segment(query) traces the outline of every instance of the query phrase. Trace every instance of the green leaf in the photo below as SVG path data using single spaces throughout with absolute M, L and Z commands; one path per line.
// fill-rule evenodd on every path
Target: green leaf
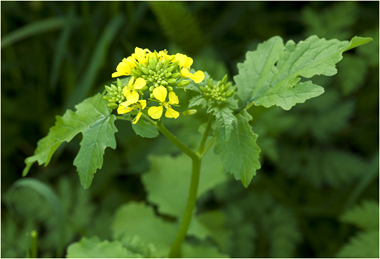
M 82 237 L 81 241 L 71 244 L 68 248 L 66 257 L 69 258 L 131 258 L 140 257 L 130 252 L 125 248 L 122 245 L 119 241 L 110 242 L 106 240 L 101 242 L 98 237 L 95 236 L 91 238 Z
M 83 138 L 80 144 L 81 146 L 79 152 L 74 161 L 74 164 L 77 168 L 81 183 L 85 189 L 90 186 L 96 170 L 102 167 L 104 151 L 106 147 L 116 148 L 116 143 L 114 135 L 117 131 L 114 122 L 116 119 L 115 115 L 110 115 L 111 109 L 107 106 L 107 102 L 103 99 L 101 93 L 85 100 L 76 106 L 77 112 L 69 110 L 61 117 L 56 115 L 56 122 L 55 126 L 51 128 L 48 135 L 40 140 L 34 155 L 25 159 L 26 166 L 23 172 L 23 176 L 26 176 L 32 164 L 38 160 L 39 165 L 44 164 L 47 166 L 52 156 L 61 143 L 65 141 L 69 142 L 78 133 L 82 132 Z
M 139 135 L 144 138 L 154 138 L 158 136 L 159 134 L 159 132 L 156 127 L 155 127 L 147 122 L 142 118 L 135 124 L 132 124 L 132 127 L 136 134 Z
M 207 101 L 204 97 L 203 95 L 198 95 L 196 96 L 191 99 L 190 98 L 189 104 L 189 108 L 191 107 L 198 106 L 202 106 L 200 107 L 205 108 L 207 105 Z
M 211 109 L 214 113 L 214 115 L 216 119 L 216 130 L 220 131 L 219 132 L 219 136 L 225 141 L 228 141 L 231 132 L 233 128 L 233 124 L 236 122 L 236 118 L 232 111 L 229 107 L 225 106 L 219 107 L 221 106 L 215 106 Z
M 181 250 L 181 254 L 182 258 L 229 258 L 229 255 L 219 252 L 217 248 L 214 246 L 202 243 L 201 245 L 191 245 L 185 242 L 182 246 Z
M 338 253 L 337 252 L 337 257 L 350 258 L 379 258 L 379 230 L 373 230 L 371 231 L 363 232 L 357 235 L 349 240 L 348 244 L 344 245 Z
M 349 44 L 349 46 L 343 51 L 347 51 L 358 46 L 371 42 L 373 39 L 369 37 L 362 37 L 354 36 L 356 37 L 352 38 Z
M 244 187 L 248 187 L 249 184 L 253 176 L 256 175 L 256 170 L 260 168 L 259 157 L 260 149 L 256 142 L 258 135 L 252 132 L 252 128 L 248 122 L 252 118 L 245 110 L 242 114 L 237 114 L 237 120 L 233 124 L 233 129 L 229 139 L 226 143 L 219 134 L 216 135 L 216 142 L 214 150 L 215 154 L 221 155 L 224 171 L 234 174 L 236 180 L 241 180 Z
M 335 66 L 342 58 L 342 53 L 351 47 L 355 47 L 368 42 L 367 38 L 353 38 L 351 42 L 344 41 L 319 39 L 317 36 L 312 36 L 296 45 L 293 40 L 289 40 L 284 47 L 283 41 L 280 37 L 276 36 L 261 44 L 259 44 L 257 50 L 246 54 L 246 62 L 238 64 L 239 74 L 234 77 L 237 84 L 238 91 L 238 95 L 243 102 L 244 106 L 252 102 L 256 105 L 261 105 L 265 107 L 279 106 L 286 110 L 288 110 L 297 103 L 302 103 L 306 100 L 318 96 L 324 92 L 323 88 L 314 84 L 310 81 L 301 82 L 301 77 L 310 78 L 315 75 L 320 75 L 331 76 L 337 73 Z
M 162 156 L 149 156 L 151 167 L 150 171 L 144 174 L 142 178 L 146 189 L 148 193 L 148 198 L 149 202 L 158 205 L 158 211 L 161 213 L 177 217 L 181 217 L 184 213 L 189 190 L 191 175 L 191 161 L 186 155 L 182 154 L 174 158 L 168 155 Z M 223 172 L 222 164 L 216 155 L 211 152 L 205 154 L 202 164 L 197 196 L 199 197 L 210 189 L 226 180 L 226 176 Z
M 155 215 L 153 208 L 148 206 L 143 203 L 129 202 L 129 203 L 121 206 L 116 212 L 112 227 L 113 235 L 116 240 L 123 240 L 123 238 L 130 236 L 130 237 L 137 236 L 145 243 L 153 243 L 157 250 L 157 255 L 160 256 L 168 256 L 167 255 L 174 240 L 177 230 L 176 225 L 165 221 Z
M 353 224 L 360 228 L 364 230 L 374 230 L 379 229 L 379 202 L 366 200 L 362 204 L 355 207 L 345 212 L 339 219 L 344 222 Z
M 140 239 L 137 235 L 133 236 L 126 236 L 121 239 L 121 242 L 123 245 L 125 247 L 130 251 L 136 254 L 140 255 L 144 258 L 156 258 L 156 250 L 155 246 L 151 243 L 147 244 Z

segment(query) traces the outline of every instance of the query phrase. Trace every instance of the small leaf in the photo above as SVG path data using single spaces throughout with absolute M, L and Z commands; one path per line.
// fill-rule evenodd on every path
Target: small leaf
M 191 107 L 198 106 L 202 106 L 200 107 L 205 108 L 207 105 L 207 101 L 204 97 L 203 95 L 198 95 L 196 96 L 191 99 L 190 98 L 189 104 L 189 108 Z
M 349 46 L 343 51 L 347 51 L 358 46 L 368 43 L 372 41 L 373 41 L 373 39 L 369 37 L 362 37 L 354 36 L 356 37 L 352 38 L 349 44 Z
M 256 175 L 256 170 L 260 168 L 259 157 L 260 149 L 256 142 L 258 135 L 253 133 L 251 127 L 248 122 L 252 117 L 245 111 L 237 116 L 237 120 L 233 124 L 234 127 L 231 133 L 229 140 L 225 142 L 218 133 L 216 136 L 216 142 L 214 150 L 215 154 L 221 155 L 224 171 L 234 174 L 236 180 L 242 180 L 243 186 L 247 188 L 253 176 Z
M 374 230 L 379 229 L 379 202 L 366 200 L 362 204 L 354 207 L 346 212 L 339 218 L 344 222 L 353 224 L 360 228 L 364 230 Z
M 145 121 L 145 120 L 141 118 L 136 124 L 132 124 L 132 127 L 136 134 L 139 135 L 144 138 L 154 138 L 158 136 L 159 134 L 159 130 L 158 132 L 157 128 Z
M 125 248 L 122 245 L 119 241 L 110 242 L 106 240 L 101 242 L 98 237 L 95 236 L 91 238 L 82 237 L 81 241 L 71 244 L 68 248 L 66 257 L 69 258 L 131 258 L 140 257 L 130 252 Z
M 336 256 L 346 258 L 379 258 L 379 230 L 373 230 L 369 231 L 360 233 L 354 237 L 349 240 L 348 244 L 344 245 L 341 249 Z
M 231 132 L 233 128 L 233 123 L 236 122 L 236 118 L 232 110 L 228 107 L 224 106 L 222 107 L 218 106 L 214 106 L 211 110 L 212 110 L 214 115 L 216 119 L 216 129 L 214 130 L 218 130 L 220 136 L 224 141 L 228 141 Z
M 101 93 L 85 100 L 76 106 L 77 112 L 69 110 L 62 116 L 56 116 L 56 123 L 54 127 L 50 128 L 49 134 L 40 140 L 34 155 L 25 159 L 26 166 L 23 172 L 23 176 L 26 176 L 32 164 L 37 161 L 41 165 L 43 162 L 47 166 L 52 156 L 61 143 L 65 141 L 69 142 L 78 133 L 82 132 L 83 138 L 80 144 L 81 146 L 79 152 L 74 161 L 74 165 L 76 165 L 82 186 L 86 189 L 90 186 L 94 175 L 97 169 L 101 168 L 103 163 L 103 155 L 106 147 L 116 148 L 115 134 L 117 130 L 114 124 L 116 117 L 110 114 L 111 110 L 107 105 L 107 101 L 103 99 Z

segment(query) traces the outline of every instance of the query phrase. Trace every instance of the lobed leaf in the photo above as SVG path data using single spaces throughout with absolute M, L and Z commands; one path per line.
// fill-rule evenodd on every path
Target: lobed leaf
M 245 110 L 242 114 L 238 114 L 237 119 L 233 124 L 233 129 L 230 137 L 228 141 L 224 141 L 218 132 L 216 132 L 216 141 L 214 149 L 215 154 L 221 155 L 224 171 L 234 174 L 236 180 L 241 180 L 244 186 L 247 188 L 252 178 L 256 173 L 257 169 L 261 168 L 258 158 L 259 158 L 260 149 L 256 142 L 258 135 L 252 132 L 252 128 L 248 122 L 252 118 Z
M 370 231 L 363 232 L 350 239 L 348 243 L 341 248 L 338 252 L 336 256 L 339 257 L 348 258 L 379 258 L 379 230 L 372 230 Z
M 106 147 L 116 148 L 116 143 L 114 135 L 117 131 L 114 122 L 116 119 L 115 115 L 110 115 L 111 109 L 107 106 L 107 102 L 103 99 L 101 94 L 98 94 L 85 100 L 76 106 L 77 112 L 69 110 L 62 116 L 56 116 L 56 122 L 55 126 L 51 128 L 47 136 L 40 140 L 34 155 L 25 159 L 26 166 L 23 172 L 23 176 L 26 176 L 32 164 L 37 161 L 39 165 L 43 164 L 48 165 L 52 156 L 63 141 L 69 142 L 76 135 L 81 132 L 83 134 L 83 138 L 80 144 L 81 147 L 74 161 L 74 165 L 76 166 L 83 188 L 88 188 L 91 184 L 96 170 L 102 167 L 104 151 Z
M 374 230 L 379 229 L 379 203 L 375 201 L 366 200 L 362 204 L 355 207 L 345 212 L 340 218 L 344 222 L 353 224 L 360 228 L 364 230 Z
M 366 38 L 354 37 L 350 42 L 344 41 L 319 39 L 317 36 L 312 36 L 301 42 L 296 45 L 293 40 L 289 40 L 284 47 L 283 41 L 280 37 L 276 36 L 261 44 L 259 44 L 257 50 L 246 54 L 246 62 L 238 64 L 239 74 L 234 77 L 237 84 L 239 98 L 243 101 L 243 107 L 250 103 L 266 107 L 279 106 L 285 110 L 289 110 L 293 106 L 298 103 L 302 103 L 306 100 L 318 96 L 324 92 L 323 88 L 314 84 L 310 81 L 301 82 L 301 77 L 310 78 L 315 75 L 320 75 L 331 76 L 337 73 L 335 66 L 342 58 L 342 53 L 347 50 L 369 42 L 372 39 Z

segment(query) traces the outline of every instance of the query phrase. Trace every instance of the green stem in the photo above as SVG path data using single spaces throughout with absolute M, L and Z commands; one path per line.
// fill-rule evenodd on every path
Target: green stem
M 187 231 L 191 221 L 194 209 L 196 202 L 197 193 L 201 166 L 201 158 L 200 157 L 192 160 L 192 173 L 190 187 L 189 194 L 185 211 L 181 224 L 168 256 L 169 258 L 179 257 L 182 244 L 186 236 Z
M 193 160 L 199 159 L 198 155 L 189 148 L 176 137 L 169 131 L 166 128 L 159 119 L 156 124 L 157 129 L 166 137 L 176 146 L 183 152 L 187 155 Z
M 194 156 L 190 156 L 192 159 L 192 171 L 190 187 L 188 199 L 183 218 L 182 219 L 181 224 L 176 237 L 174 241 L 168 256 L 171 258 L 180 256 L 180 250 L 183 242 L 186 236 L 193 214 L 194 209 L 196 202 L 200 173 L 202 157 L 211 145 L 208 144 L 205 149 L 205 144 L 208 136 L 211 129 L 213 118 L 212 114 L 210 114 L 209 120 L 201 142 L 197 152 Z

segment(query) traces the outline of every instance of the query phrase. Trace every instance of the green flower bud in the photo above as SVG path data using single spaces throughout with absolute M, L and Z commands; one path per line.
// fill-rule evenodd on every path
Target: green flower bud
M 142 76 L 141 72 L 138 70 L 132 70 L 132 75 L 137 78 Z
M 220 81 L 218 82 L 216 87 L 220 87 L 222 84 L 222 82 Z
M 155 75 L 156 74 L 155 71 L 151 70 L 149 70 L 149 74 L 151 75 Z
M 208 77 L 206 81 L 207 81 L 207 86 L 212 89 L 214 86 L 212 82 Z
M 145 67 L 139 64 L 139 67 L 142 72 L 147 75 L 149 74 L 149 70 Z
M 167 80 L 167 83 L 170 85 L 172 85 L 176 83 L 178 81 L 176 80 L 177 79 L 171 78 Z
M 152 92 L 153 92 L 153 91 L 155 88 L 153 85 L 149 87 L 149 91 Z
M 117 80 L 117 86 L 121 88 L 123 88 L 123 85 L 120 79 L 118 77 Z M 111 84 L 111 86 L 112 86 L 112 85 Z
M 233 88 L 232 90 L 230 90 L 227 92 L 226 92 L 225 96 L 227 97 L 231 97 L 234 93 L 234 92 Z
M 105 89 L 106 89 L 108 93 L 112 95 L 113 91 L 114 92 L 112 88 L 106 85 L 105 84 Z
M 111 87 L 113 92 L 118 92 L 118 90 L 116 86 L 112 84 L 110 85 Z M 120 81 L 120 80 L 119 79 L 119 81 Z
M 224 86 L 222 91 L 224 92 L 228 90 L 231 85 L 230 81 L 229 83 Z
M 142 78 L 146 80 L 147 80 L 148 76 L 149 75 L 142 75 Z
M 157 58 L 153 56 L 149 63 L 149 65 L 150 69 L 155 70 L 157 63 Z
M 167 86 L 169 84 L 165 81 L 163 81 L 160 83 L 164 86 Z
M 186 116 L 195 114 L 197 111 L 198 110 L 192 109 L 190 110 L 184 111 L 182 114 Z
M 110 96 L 103 96 L 103 100 L 104 99 L 108 101 L 113 98 Z
M 159 71 L 161 69 L 163 64 L 162 65 L 161 61 L 158 61 L 156 67 L 155 66 L 156 71 Z
M 163 69 L 166 69 L 168 67 L 170 60 L 167 59 L 164 63 L 163 65 Z
M 167 88 L 169 92 L 173 91 L 173 87 L 169 86 Z
M 177 73 L 172 74 L 171 77 L 172 78 L 178 78 L 180 75 L 181 74 L 177 72 Z
M 178 61 L 176 62 L 168 68 L 167 72 L 171 72 L 178 67 Z
M 183 87 L 187 86 L 190 82 L 189 80 L 184 80 L 180 81 L 177 85 L 177 87 Z
M 145 85 L 142 89 L 141 87 L 141 91 L 145 91 L 148 90 L 149 86 L 148 88 L 148 85 Z
M 165 73 L 165 77 L 168 78 L 173 74 L 170 72 L 167 73 Z
M 207 92 L 209 90 L 207 88 L 200 86 L 200 90 L 204 92 Z
M 225 97 L 220 97 L 220 100 L 224 102 L 227 100 Z
M 111 102 L 113 103 L 108 103 L 108 107 L 112 108 L 110 109 L 114 109 L 118 108 L 118 104 Z
M 227 74 L 226 74 L 221 81 L 221 84 L 224 85 L 225 85 L 227 81 L 227 76 L 228 78 Z

